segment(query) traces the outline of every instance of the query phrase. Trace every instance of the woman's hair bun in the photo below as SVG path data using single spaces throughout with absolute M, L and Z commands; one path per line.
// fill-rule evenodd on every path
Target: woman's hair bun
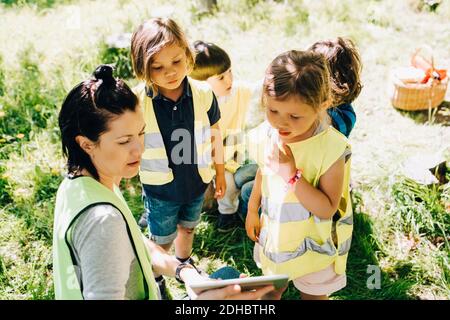
M 116 81 L 114 80 L 113 75 L 113 68 L 109 65 L 104 64 L 97 67 L 93 74 L 96 80 L 103 80 L 103 82 L 108 84 Z
M 196 50 L 199 51 L 204 51 L 207 47 L 207 43 L 203 42 L 205 41 L 200 40 L 196 40 L 193 45 Z

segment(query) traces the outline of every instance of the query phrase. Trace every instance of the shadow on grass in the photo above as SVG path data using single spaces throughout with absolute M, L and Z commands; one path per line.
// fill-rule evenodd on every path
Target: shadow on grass
M 397 110 L 399 113 L 412 119 L 419 124 L 423 124 L 427 123 L 432 124 L 439 124 L 445 126 L 450 126 L 450 101 L 445 101 L 440 104 L 437 108 L 430 110 L 406 111 L 402 110 Z
M 218 232 L 216 227 L 217 215 L 211 211 L 202 213 L 202 221 L 196 229 L 196 234 L 193 247 L 193 253 L 201 258 L 207 257 L 213 259 L 220 259 L 228 265 L 236 268 L 241 272 L 254 276 L 261 275 L 261 271 L 257 267 L 253 260 L 253 249 L 254 243 L 247 237 L 243 222 L 238 227 L 227 233 L 222 233 Z M 206 270 L 209 272 L 214 270 Z
M 398 299 L 410 299 L 412 298 L 408 293 L 411 287 L 415 284 L 412 280 L 402 277 L 403 271 L 394 269 L 392 274 L 384 272 L 379 265 L 378 256 L 382 254 L 380 247 L 373 235 L 373 224 L 369 215 L 361 211 L 362 205 L 362 201 L 361 197 L 357 192 L 353 192 L 352 196 L 354 215 L 354 227 L 352 243 L 347 263 L 347 286 L 343 289 L 330 296 L 334 299 L 351 300 L 375 300 L 388 299 L 393 300 Z M 379 274 L 378 280 L 376 279 Z
M 127 203 L 131 211 L 137 222 L 138 222 L 141 216 L 144 212 L 144 204 L 142 198 L 142 188 L 138 175 L 130 179 L 122 179 L 121 183 L 120 188 Z

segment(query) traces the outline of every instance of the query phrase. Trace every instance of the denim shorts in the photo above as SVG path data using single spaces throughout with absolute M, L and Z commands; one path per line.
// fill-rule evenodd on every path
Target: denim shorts
M 256 174 L 258 169 L 258 165 L 254 163 L 251 163 L 243 165 L 242 166 L 238 168 L 234 175 L 234 177 L 237 188 L 241 189 L 243 185 L 255 179 Z
M 177 237 L 177 225 L 187 228 L 194 228 L 200 221 L 200 216 L 204 198 L 204 194 L 187 203 L 182 203 L 162 200 L 152 197 L 143 196 L 145 209 L 149 228 L 150 239 L 160 245 L 169 244 Z

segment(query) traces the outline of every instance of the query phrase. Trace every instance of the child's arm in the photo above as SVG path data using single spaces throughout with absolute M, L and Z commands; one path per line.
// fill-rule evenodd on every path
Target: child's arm
M 212 157 L 214 164 L 216 173 L 215 184 L 215 188 L 216 190 L 215 194 L 215 198 L 220 199 L 224 197 L 226 189 L 224 161 L 223 143 L 218 122 L 211 126 L 212 132 L 211 136 L 212 152 Z
M 316 216 L 322 219 L 330 219 L 335 213 L 338 207 L 342 195 L 344 174 L 344 158 L 341 158 L 334 163 L 320 178 L 318 188 L 311 186 L 304 178 L 300 178 L 294 186 L 295 195 L 306 209 Z
M 333 216 L 337 209 L 342 195 L 344 174 L 344 158 L 340 158 L 320 177 L 318 188 L 311 186 L 304 178 L 300 178 L 294 185 L 294 193 L 298 199 L 306 209 L 319 218 L 324 219 L 328 219 Z M 295 162 L 294 158 L 290 149 L 285 143 L 283 146 L 285 152 L 281 152 L 278 148 L 274 148 L 274 152 L 279 154 L 273 154 L 269 157 L 268 166 L 283 178 L 286 182 L 294 176 L 296 171 Z
M 258 169 L 256 175 L 254 184 L 249 201 L 248 210 L 246 220 L 246 230 L 247 234 L 251 240 L 255 241 L 259 241 L 260 225 L 260 219 L 258 211 L 260 206 L 261 200 L 261 186 L 262 178 L 260 169 Z

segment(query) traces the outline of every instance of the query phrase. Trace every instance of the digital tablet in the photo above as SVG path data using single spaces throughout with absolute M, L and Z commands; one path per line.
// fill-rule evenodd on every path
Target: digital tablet
M 271 275 L 267 276 L 262 276 L 239 278 L 223 280 L 215 280 L 200 282 L 190 285 L 190 288 L 197 294 L 204 291 L 221 288 L 231 285 L 237 284 L 241 286 L 241 291 L 247 291 L 256 289 L 263 286 L 272 285 L 277 289 L 281 288 L 287 285 L 289 278 L 287 275 Z

